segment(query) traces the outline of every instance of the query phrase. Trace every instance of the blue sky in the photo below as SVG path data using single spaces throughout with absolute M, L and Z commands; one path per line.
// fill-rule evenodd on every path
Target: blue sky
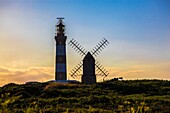
M 127 79 L 159 78 L 160 79 L 170 79 L 170 51 L 169 53 L 170 45 L 170 0 L 1 0 L 0 3 L 0 50 L 1 54 L 0 61 L 0 67 L 13 71 L 19 69 L 27 70 L 33 67 L 43 68 L 51 68 L 50 73 L 44 73 L 50 76 L 48 79 L 53 79 L 53 74 L 54 64 L 55 44 L 54 39 L 56 19 L 58 17 L 65 17 L 66 30 L 67 42 L 73 38 L 77 40 L 83 46 L 88 50 L 91 50 L 104 36 L 111 44 L 98 56 L 96 58 L 101 64 L 109 70 L 110 74 L 109 78 L 113 78 L 118 76 L 122 76 Z M 67 45 L 67 50 L 68 72 L 82 59 L 72 48 Z M 24 80 L 16 81 L 18 82 L 25 82 Z M 45 76 L 43 80 L 48 80 Z M 27 77 L 27 74 L 23 75 Z M 36 80 L 40 80 L 37 77 Z

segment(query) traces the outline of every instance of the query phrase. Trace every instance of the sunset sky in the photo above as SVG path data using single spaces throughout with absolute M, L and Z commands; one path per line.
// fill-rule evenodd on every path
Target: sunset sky
M 110 43 L 96 58 L 110 73 L 106 79 L 110 79 L 116 77 L 122 77 L 125 79 L 166 79 L 170 80 L 170 0 L 0 0 L 0 86 L 9 83 L 24 83 L 28 81 L 46 81 L 54 79 L 55 43 L 54 37 L 55 35 L 55 26 L 57 22 L 56 17 L 65 17 L 64 22 L 66 26 L 67 43 L 73 38 L 77 40 L 83 47 L 90 51 L 104 36 Z M 74 79 L 69 76 L 69 71 L 78 63 L 83 59 L 81 56 L 68 45 L 67 46 L 67 59 L 68 79 Z M 98 76 L 98 81 L 102 81 L 102 78 Z M 80 80 L 79 76 L 76 80 Z

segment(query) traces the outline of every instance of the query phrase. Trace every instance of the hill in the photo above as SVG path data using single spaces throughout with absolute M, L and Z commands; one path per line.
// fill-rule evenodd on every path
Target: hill
M 162 80 L 128 80 L 118 81 L 113 79 L 105 82 L 99 83 L 92 85 L 74 84 L 68 83 L 70 84 L 57 83 L 53 82 L 45 83 L 36 83 L 24 84 L 20 85 L 12 83 L 6 85 L 0 88 L 0 113 L 8 113 L 12 112 L 25 113 L 54 113 L 65 112 L 85 113 L 89 112 L 94 113 L 112 113 L 116 112 L 137 113 L 153 113 L 157 112 L 170 113 L 170 81 Z

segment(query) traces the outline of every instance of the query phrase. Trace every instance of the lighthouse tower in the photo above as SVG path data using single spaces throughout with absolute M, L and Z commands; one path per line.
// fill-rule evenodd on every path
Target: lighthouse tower
M 63 23 L 63 19 L 65 18 L 57 18 L 59 21 L 56 26 L 56 32 L 57 32 L 55 36 L 56 46 L 56 56 L 55 71 L 55 79 L 56 81 L 61 80 L 67 80 L 66 61 L 66 42 L 67 36 L 65 36 L 65 25 Z

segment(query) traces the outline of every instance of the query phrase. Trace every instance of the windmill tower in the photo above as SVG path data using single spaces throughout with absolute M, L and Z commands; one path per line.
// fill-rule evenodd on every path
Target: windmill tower
M 72 39 L 69 43 L 70 46 L 75 50 L 82 56 L 84 56 L 83 62 L 81 62 L 72 70 L 70 74 L 73 78 L 79 75 L 79 73 L 82 69 L 83 66 L 82 82 L 82 83 L 87 84 L 92 84 L 96 83 L 96 79 L 95 68 L 97 72 L 98 70 L 99 75 L 104 77 L 103 80 L 104 80 L 105 76 L 106 78 L 109 73 L 108 72 L 108 71 L 101 66 L 99 62 L 97 62 L 94 58 L 94 56 L 96 56 L 110 43 L 104 38 L 103 37 L 102 41 L 99 42 L 94 48 L 91 52 L 87 52 L 75 39 Z
M 65 18 L 56 18 L 59 20 L 56 26 L 56 33 L 55 37 L 56 45 L 56 56 L 55 71 L 55 78 L 56 82 L 58 80 L 67 80 L 66 61 L 66 42 L 67 36 L 65 36 L 65 26 L 63 22 L 63 19 Z
M 82 83 L 87 84 L 92 84 L 96 83 L 96 79 L 95 68 L 95 60 L 93 56 L 92 56 L 90 52 L 88 52 L 84 58 L 83 61 L 83 72 L 82 79 Z

